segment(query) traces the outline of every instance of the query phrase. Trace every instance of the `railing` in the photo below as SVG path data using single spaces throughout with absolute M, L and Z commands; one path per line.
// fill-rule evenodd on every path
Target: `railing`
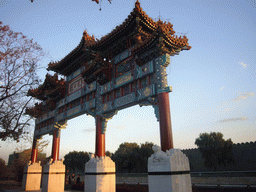
M 251 170 L 253 171 L 221 171 L 203 172 L 191 172 L 191 177 L 256 177 L 256 170 Z M 149 175 L 146 173 L 116 173 L 117 176 L 126 177 L 146 177 Z
M 191 177 L 256 177 L 256 170 L 252 171 L 223 171 L 207 172 L 191 172 Z

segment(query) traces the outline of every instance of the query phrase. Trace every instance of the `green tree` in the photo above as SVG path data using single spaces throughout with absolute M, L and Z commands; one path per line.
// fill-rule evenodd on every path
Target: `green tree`
M 139 172 L 137 173 L 147 172 L 147 165 L 148 159 L 153 153 L 152 146 L 155 144 L 146 142 L 145 144 L 141 144 L 140 146 L 136 143 L 126 143 L 128 142 L 120 144 L 118 150 L 114 153 L 113 158 L 114 162 L 115 160 L 117 172 Z
M 195 144 L 197 145 L 204 159 L 204 165 L 209 168 L 214 168 L 212 169 L 216 170 L 218 166 L 223 165 L 224 167 L 228 165 L 229 163 L 233 163 L 234 162 L 233 158 L 232 149 L 233 142 L 229 139 L 225 140 L 222 133 L 218 132 L 212 132 L 208 133 L 201 133 L 198 138 L 196 138 Z
M 111 158 L 112 158 L 113 155 L 114 154 L 109 151 L 106 151 L 105 154 L 107 156 Z
M 89 153 L 81 151 L 80 152 L 74 151 L 72 152 L 70 152 L 64 156 L 64 161 L 63 163 L 67 166 L 69 170 L 75 172 L 76 168 L 83 171 L 84 173 L 85 163 L 89 161 L 90 157 L 89 159 Z
M 148 169 L 148 158 L 155 152 L 152 149 L 153 143 L 149 143 L 147 142 L 144 144 L 140 144 L 142 145 L 138 148 L 133 149 L 130 161 L 131 161 L 133 166 L 136 169 L 133 171 L 140 173 L 147 173 Z
M 36 71 L 39 67 L 38 63 L 43 57 L 45 55 L 41 47 L 31 39 L 29 39 L 21 33 L 14 32 L 10 29 L 8 25 L 3 26 L 0 20 L 0 139 L 4 141 L 8 138 L 18 141 L 21 136 L 23 135 L 27 128 L 30 124 L 31 117 L 24 115 L 26 107 L 32 104 L 32 98 L 26 97 L 27 91 L 31 88 L 39 84 L 39 78 L 36 73 Z
M 114 154 L 114 158 L 113 158 L 116 164 L 117 173 L 118 172 L 129 172 L 129 173 L 134 169 L 134 165 L 132 161 L 131 162 L 132 157 L 132 153 L 134 149 L 139 149 L 139 145 L 136 143 L 130 143 L 126 142 L 121 144 L 117 150 Z

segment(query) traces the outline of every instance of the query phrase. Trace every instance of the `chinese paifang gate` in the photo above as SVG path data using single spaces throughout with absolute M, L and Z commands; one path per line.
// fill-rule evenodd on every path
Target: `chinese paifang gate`
M 121 25 L 117 26 L 113 31 L 98 40 L 84 31 L 81 41 L 78 46 L 60 61 L 49 63 L 48 70 L 56 72 L 54 75 L 47 74 L 43 84 L 37 88 L 28 90 L 28 95 L 37 98 L 43 102 L 37 104 L 32 108 L 27 108 L 26 113 L 36 118 L 35 123 L 34 141 L 32 149 L 31 163 L 37 162 L 37 142 L 44 135 L 48 134 L 53 135 L 52 157 L 53 161 L 59 161 L 60 137 L 61 128 L 65 127 L 67 120 L 71 119 L 80 115 L 85 114 L 93 116 L 96 122 L 96 143 L 95 156 L 100 157 L 105 156 L 105 134 L 108 120 L 112 118 L 120 110 L 138 104 L 141 106 L 146 105 L 151 105 L 154 107 L 155 115 L 160 124 L 160 129 L 161 151 L 165 151 L 173 148 L 173 144 L 169 100 L 169 93 L 172 89 L 167 83 L 166 67 L 170 64 L 170 56 L 178 55 L 180 51 L 191 49 L 186 36 L 178 37 L 173 29 L 173 25 L 169 22 L 155 21 L 149 17 L 142 9 L 139 2 L 137 1 L 133 10 Z M 63 75 L 66 79 L 59 79 L 57 74 Z

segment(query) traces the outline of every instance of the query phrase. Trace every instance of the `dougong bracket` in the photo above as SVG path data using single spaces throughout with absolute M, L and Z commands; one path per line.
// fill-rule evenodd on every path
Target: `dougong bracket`
M 61 129 L 65 129 L 67 126 L 67 120 L 66 120 L 62 122 L 57 123 L 59 122 L 57 122 L 55 123 L 54 128 Z
M 104 134 L 106 133 L 107 124 L 108 120 L 112 119 L 114 115 L 116 115 L 118 111 L 119 110 L 115 110 L 114 112 L 103 114 L 98 114 L 101 116 L 102 120 L 102 126 L 101 133 Z

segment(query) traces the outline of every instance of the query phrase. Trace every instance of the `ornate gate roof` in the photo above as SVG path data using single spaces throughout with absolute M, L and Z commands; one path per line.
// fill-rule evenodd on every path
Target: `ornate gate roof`
M 90 36 L 85 30 L 83 36 L 79 45 L 60 61 L 48 63 L 48 69 L 64 75 L 68 75 L 82 66 L 85 66 L 85 71 L 91 71 L 92 67 L 94 71 L 100 70 L 97 68 L 105 68 L 104 64 L 99 67 L 94 67 L 88 62 L 92 59 L 104 60 L 104 57 L 107 61 L 111 60 L 111 55 L 116 55 L 128 48 L 130 48 L 134 55 L 143 62 L 143 52 L 148 51 L 153 48 L 158 48 L 163 53 L 167 53 L 172 56 L 183 50 L 188 50 L 192 47 L 188 43 L 188 39 L 185 35 L 183 37 L 175 35 L 175 31 L 173 29 L 173 25 L 169 22 L 164 22 L 159 19 L 159 21 L 155 21 L 146 14 L 142 9 L 138 0 L 136 1 L 135 7 L 122 24 L 118 26 L 108 34 L 104 36 L 99 40 L 94 38 L 94 36 Z

